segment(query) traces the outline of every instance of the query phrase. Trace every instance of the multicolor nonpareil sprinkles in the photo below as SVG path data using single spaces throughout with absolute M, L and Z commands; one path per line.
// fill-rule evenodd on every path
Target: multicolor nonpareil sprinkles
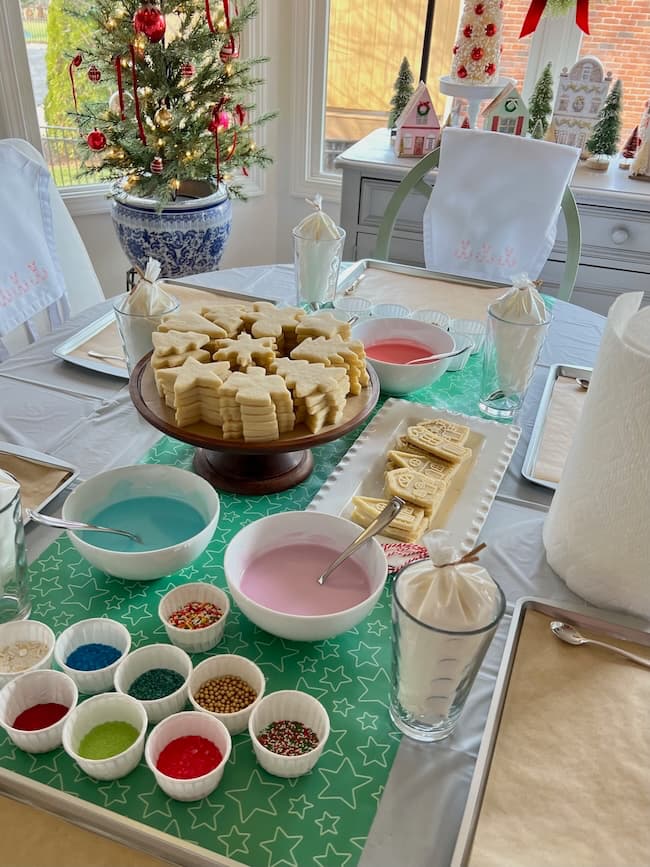
M 265 727 L 258 735 L 258 742 L 271 752 L 285 756 L 298 756 L 309 752 L 318 745 L 319 739 L 315 732 L 297 720 L 280 720 L 272 723 Z
M 217 606 L 209 602 L 205 602 L 193 601 L 186 604 L 173 612 L 168 619 L 169 624 L 177 628 L 189 630 L 201 629 L 216 623 L 223 615 L 223 611 Z

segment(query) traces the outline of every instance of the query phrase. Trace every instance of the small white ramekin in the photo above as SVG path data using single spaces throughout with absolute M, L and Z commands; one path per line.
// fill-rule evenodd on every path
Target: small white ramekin
M 22 671 L 16 672 L 0 671 L 0 688 L 17 677 L 32 671 L 51 668 L 53 652 L 55 645 L 55 636 L 52 630 L 46 624 L 28 619 L 11 621 L 0 625 L 0 648 L 12 645 L 17 642 L 30 641 L 35 641 L 45 644 L 48 649 L 45 655 L 36 663 Z
M 61 746 L 63 726 L 76 706 L 78 698 L 78 690 L 73 680 L 63 673 L 49 669 L 33 670 L 17 677 L 6 685 L 0 692 L 0 725 L 4 728 L 12 742 L 20 749 L 30 753 L 44 753 Z M 14 720 L 24 711 L 39 704 L 56 703 L 69 707 L 67 713 L 57 722 L 45 728 L 29 731 L 13 727 Z
M 206 797 L 220 784 L 231 750 L 231 740 L 229 732 L 221 721 L 210 714 L 187 711 L 167 717 L 154 728 L 147 741 L 145 749 L 145 759 L 161 789 L 171 798 L 181 801 L 194 801 Z M 177 779 L 162 773 L 157 767 L 158 759 L 163 749 L 172 741 L 183 736 L 201 736 L 213 742 L 222 754 L 222 761 L 215 769 L 199 777 L 188 779 Z
M 58 666 L 75 681 L 80 693 L 90 695 L 113 690 L 115 672 L 120 662 L 128 654 L 131 644 L 131 635 L 123 624 L 109 618 L 100 617 L 83 620 L 69 626 L 57 639 L 54 650 L 54 657 Z M 65 663 L 72 652 L 81 646 L 93 643 L 106 644 L 120 651 L 120 657 L 109 665 L 98 669 L 87 671 L 72 668 Z
M 444 312 L 432 309 L 417 309 L 412 313 L 412 317 L 414 320 L 426 322 L 430 324 L 434 324 L 445 330 L 449 329 L 450 318 L 448 314 Z
M 404 305 L 393 303 L 380 303 L 372 307 L 371 314 L 373 317 L 380 318 L 410 318 L 412 310 Z
M 330 724 L 327 712 L 321 703 L 309 694 L 293 690 L 286 690 L 272 693 L 264 697 L 251 713 L 248 726 L 254 751 L 258 762 L 267 772 L 276 776 L 288 778 L 297 777 L 308 773 L 315 765 L 322 753 L 330 731 Z M 284 756 L 274 753 L 261 745 L 257 737 L 267 725 L 280 720 L 298 721 L 312 730 L 319 738 L 319 744 L 309 752 L 299 756 Z
M 244 657 L 232 654 L 223 654 L 214 656 L 201 662 L 193 671 L 189 683 L 189 699 L 193 707 L 198 711 L 209 714 L 222 721 L 231 735 L 238 734 L 245 730 L 252 711 L 263 697 L 266 683 L 265 678 L 260 668 L 256 664 Z M 231 713 L 221 713 L 209 711 L 197 702 L 194 696 L 206 681 L 227 675 L 238 676 L 248 683 L 257 693 L 257 697 L 251 704 L 239 711 Z
M 476 354 L 482 349 L 485 338 L 486 330 L 485 324 L 479 320 L 457 319 L 452 319 L 449 325 L 449 329 L 452 334 L 458 338 L 465 337 L 472 341 L 472 347 L 470 354 Z
M 147 727 L 147 715 L 141 704 L 129 696 L 118 693 L 105 693 L 91 697 L 76 707 L 64 724 L 62 738 L 63 749 L 89 777 L 100 780 L 115 780 L 125 776 L 136 768 L 142 758 Z M 114 721 L 130 723 L 138 732 L 138 736 L 134 743 L 121 753 L 106 759 L 87 759 L 79 755 L 78 750 L 83 737 L 98 725 Z
M 165 627 L 169 640 L 175 645 L 190 653 L 206 652 L 216 646 L 222 639 L 230 606 L 229 599 L 226 593 L 212 584 L 198 582 L 194 582 L 176 587 L 163 596 L 159 605 L 158 614 Z M 222 617 L 214 624 L 198 629 L 189 630 L 173 626 L 169 623 L 168 619 L 172 613 L 190 602 L 211 602 L 223 611 Z
M 168 716 L 182 710 L 187 701 L 188 685 L 192 669 L 191 659 L 185 651 L 172 645 L 162 644 L 153 644 L 144 646 L 134 651 L 122 660 L 115 674 L 115 688 L 119 693 L 128 694 L 132 684 L 140 675 L 152 669 L 170 669 L 180 674 L 184 679 L 181 687 L 163 698 L 147 700 L 136 699 L 145 709 L 149 722 L 156 723 Z

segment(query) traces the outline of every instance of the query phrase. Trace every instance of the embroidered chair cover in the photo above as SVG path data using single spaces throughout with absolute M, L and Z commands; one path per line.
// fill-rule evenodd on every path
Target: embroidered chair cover
M 538 277 L 554 244 L 562 197 L 577 164 L 580 150 L 572 147 L 488 131 L 445 128 L 442 137 L 438 175 L 425 211 L 423 221 L 425 261 L 427 269 L 474 278 L 509 283 L 513 274 L 525 271 L 532 280 Z
M 56 250 L 49 189 L 51 181 L 48 171 L 41 165 L 16 149 L 10 140 L 0 141 L 0 359 L 9 354 L 1 339 L 22 324 L 26 326 L 31 342 L 39 338 L 33 316 L 46 309 L 53 329 L 70 315 L 64 280 Z

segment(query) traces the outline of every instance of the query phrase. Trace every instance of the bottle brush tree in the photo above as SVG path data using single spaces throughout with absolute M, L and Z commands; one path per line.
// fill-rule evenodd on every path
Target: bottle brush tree
M 545 67 L 534 88 L 529 107 L 529 132 L 533 133 L 537 122 L 541 122 L 542 128 L 542 136 L 534 136 L 542 138 L 547 130 L 552 111 L 553 89 L 553 81 L 551 67 L 551 61 Z
M 408 59 L 403 57 L 399 70 L 397 78 L 394 83 L 394 92 L 391 102 L 391 108 L 388 121 L 388 128 L 392 129 L 396 125 L 397 121 L 407 104 L 414 91 L 413 80 L 413 76 Z
M 613 156 L 617 151 L 617 147 L 621 126 L 622 96 L 622 83 L 620 79 L 615 82 L 606 99 L 586 146 L 591 154 Z

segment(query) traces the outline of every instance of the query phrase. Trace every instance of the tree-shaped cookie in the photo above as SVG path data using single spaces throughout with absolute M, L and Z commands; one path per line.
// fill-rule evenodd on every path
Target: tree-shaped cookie
M 315 338 L 320 337 L 330 338 L 336 336 L 349 339 L 351 335 L 351 327 L 349 323 L 335 318 L 331 313 L 325 312 L 321 312 L 306 316 L 301 320 L 296 329 L 296 333 L 299 341 L 311 337 Z
M 306 360 L 313 363 L 322 363 L 327 367 L 332 366 L 345 368 L 350 381 L 350 393 L 354 395 L 359 394 L 362 388 L 368 384 L 369 379 L 365 364 L 365 352 L 362 342 L 355 340 L 346 340 L 336 337 L 328 339 L 321 337 L 315 339 L 308 338 L 300 343 L 291 353 L 291 359 Z
M 296 345 L 296 329 L 299 322 L 305 315 L 302 309 L 294 307 L 278 307 L 268 302 L 256 302 L 253 306 L 253 310 L 247 311 L 242 315 L 253 337 L 275 337 L 279 351 L 286 351 Z
M 224 337 L 233 338 L 243 329 L 244 325 L 243 313 L 251 308 L 251 304 L 231 304 L 215 303 L 201 307 L 201 314 L 207 319 L 224 329 L 225 333 Z
M 188 310 L 182 311 L 164 316 L 157 330 L 163 332 L 176 331 L 183 332 L 193 332 L 205 334 L 211 339 L 224 338 L 228 336 L 226 330 L 195 311 Z
M 276 357 L 276 344 L 274 339 L 270 337 L 255 338 L 247 333 L 243 333 L 234 338 L 223 339 L 216 341 L 216 351 L 213 356 L 215 361 L 224 360 L 229 361 L 232 367 L 243 371 L 250 367 L 259 365 L 267 369 Z
M 191 331 L 179 331 L 171 330 L 164 332 L 157 331 L 152 333 L 152 340 L 155 352 L 159 356 L 179 355 L 195 350 L 200 349 L 208 343 L 210 339 L 208 335 L 201 333 Z
M 340 394 L 346 395 L 349 387 L 347 375 L 343 367 L 327 367 L 321 363 L 310 363 L 305 360 L 294 360 L 287 358 L 279 358 L 273 363 L 272 368 L 276 373 L 283 377 L 287 385 L 292 391 L 294 398 L 305 398 L 316 393 L 324 395 L 329 403 L 336 403 Z
M 295 422 L 291 395 L 282 377 L 275 375 L 267 375 L 263 368 L 252 367 L 243 372 L 232 373 L 219 391 L 221 413 L 224 419 L 223 426 L 225 438 L 236 438 L 238 432 L 246 440 L 269 441 L 278 438 L 280 433 L 292 430 Z

